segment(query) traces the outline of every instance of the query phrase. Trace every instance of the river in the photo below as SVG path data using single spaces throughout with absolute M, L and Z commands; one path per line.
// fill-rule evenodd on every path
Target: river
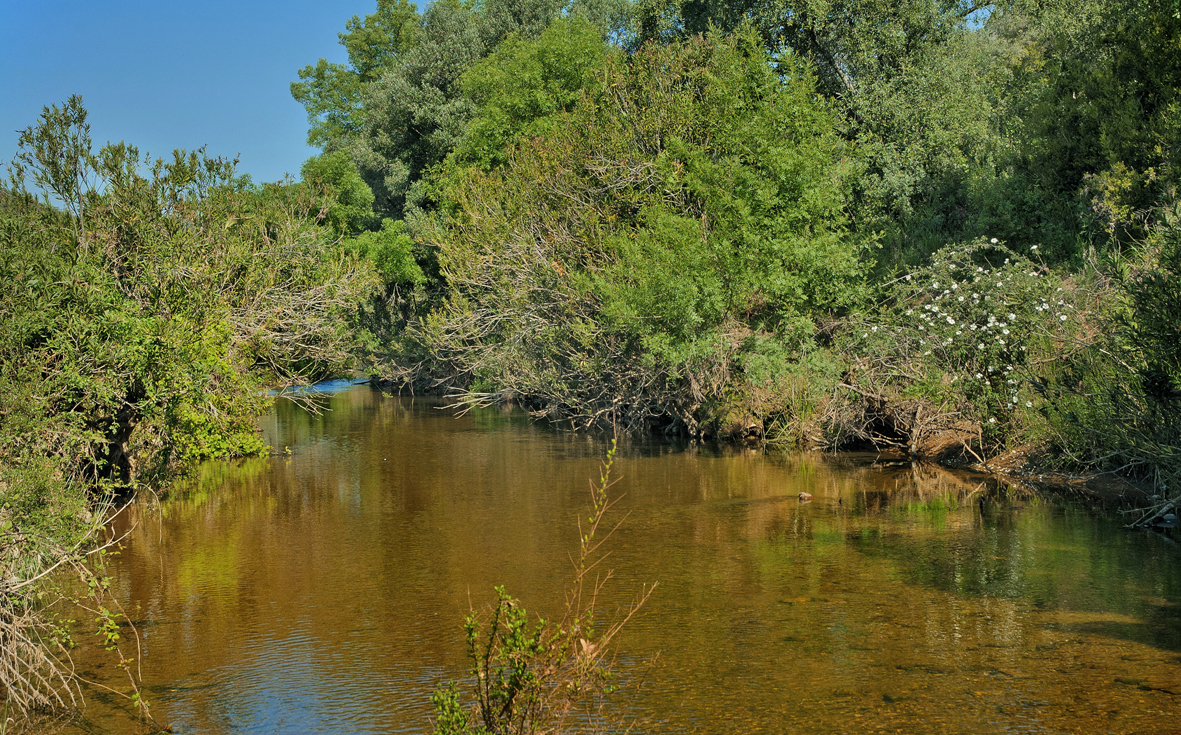
M 1181 733 L 1181 552 L 1168 536 L 1129 531 L 1076 507 L 932 467 L 874 467 L 872 455 L 829 456 L 632 440 L 621 441 L 614 473 L 614 521 L 603 610 L 623 609 L 654 582 L 656 590 L 619 638 L 617 710 L 644 733 Z M 430 693 L 446 679 L 466 682 L 462 622 L 470 607 L 484 608 L 501 583 L 531 611 L 555 616 L 571 576 L 571 557 L 608 442 L 602 437 L 554 431 L 514 410 L 484 409 L 458 417 L 435 400 L 387 396 L 365 385 L 326 395 L 319 415 L 281 399 L 261 427 L 278 457 L 205 464 L 161 501 L 132 505 L 114 524 L 127 537 L 110 567 L 112 584 L 142 636 L 144 685 L 155 716 L 179 733 L 429 733 Z M 68 725 L 66 732 L 131 732 L 133 720 L 111 697 L 91 688 L 85 716 Z M 90 679 L 119 685 L 116 663 L 104 652 L 80 651 L 79 670 Z

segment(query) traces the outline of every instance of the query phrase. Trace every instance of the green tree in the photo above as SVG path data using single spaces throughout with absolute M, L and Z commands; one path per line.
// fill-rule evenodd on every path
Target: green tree
M 610 57 L 602 83 L 589 88 L 550 133 L 516 141 L 503 168 L 487 172 L 476 166 L 454 171 L 445 184 L 445 223 L 430 236 L 451 292 L 425 337 L 445 359 L 483 384 L 528 394 L 559 414 L 589 422 L 610 415 L 632 422 L 675 419 L 695 431 L 700 405 L 721 393 L 748 336 L 761 332 L 794 345 L 812 337 L 811 317 L 847 307 L 859 297 L 860 249 L 844 232 L 844 174 L 850 170 L 830 112 L 817 102 L 808 68 L 793 58 L 773 64 L 753 35 L 697 38 L 665 47 L 649 46 L 632 57 Z
M 333 151 L 309 159 L 303 164 L 301 172 L 304 182 L 324 187 L 332 202 L 327 209 L 325 220 L 334 231 L 343 236 L 354 236 L 366 230 L 374 218 L 373 212 L 374 196 L 370 188 L 361 177 L 354 162 L 345 151 Z
M 429 169 L 442 162 L 463 138 L 476 109 L 471 98 L 479 89 L 466 90 L 461 78 L 481 59 L 494 52 L 506 38 L 517 46 L 536 41 L 555 19 L 563 16 L 591 24 L 602 38 L 622 43 L 630 35 L 630 0 L 489 0 L 476 4 L 450 0 L 432 3 L 419 15 L 412 4 L 382 0 L 376 14 L 351 20 L 340 41 L 349 51 L 349 65 L 333 65 L 324 60 L 299 72 L 301 81 L 292 84 L 292 95 L 306 107 L 311 125 L 308 141 L 328 151 L 347 150 L 375 195 L 375 211 L 379 216 L 401 219 L 426 207 L 429 187 L 423 179 Z M 546 70 L 555 81 L 556 63 L 572 62 L 573 67 L 560 73 L 577 76 L 586 63 L 568 54 L 565 59 L 550 58 Z M 589 34 L 581 34 L 576 42 L 589 43 Z
M 1097 0 L 1045 15 L 1034 54 L 1025 66 L 1025 85 L 1016 101 L 1026 131 L 1022 141 L 1020 170 L 1050 194 L 1084 207 L 1083 220 L 1100 240 L 1127 241 L 1144 237 L 1150 209 L 1174 197 L 1180 178 L 1178 159 L 1181 142 L 1181 22 L 1169 0 L 1140 0 L 1130 3 Z
M 478 111 L 467 127 L 453 154 L 453 161 L 461 165 L 474 163 L 489 168 L 505 163 L 509 142 L 520 136 L 529 137 L 551 131 L 559 113 L 571 110 L 582 96 L 584 88 L 597 82 L 595 77 L 605 63 L 609 47 L 603 40 L 601 32 L 588 21 L 577 18 L 556 20 L 535 42 L 514 35 L 504 40 L 494 53 L 481 60 L 465 72 L 461 80 L 464 95 Z
M 403 0 L 378 0 L 377 11 L 365 17 L 353 16 L 346 24 L 346 32 L 339 34 L 340 42 L 348 51 L 349 65 L 333 64 L 322 58 L 314 65 L 309 65 L 298 71 L 300 81 L 291 83 L 291 95 L 306 108 L 310 126 L 307 143 L 329 150 L 334 149 L 360 130 L 362 115 L 362 98 L 365 87 L 374 80 L 401 55 L 413 46 L 420 26 L 416 6 Z
M 350 151 L 377 198 L 376 210 L 380 215 L 402 220 L 411 186 L 420 181 L 425 170 L 441 162 L 459 140 L 474 111 L 470 102 L 462 96 L 459 79 L 468 68 L 485 54 L 486 48 L 477 12 L 456 0 L 443 0 L 431 4 L 422 17 L 422 32 L 419 43 L 367 89 L 364 96 L 362 126 L 350 143 Z

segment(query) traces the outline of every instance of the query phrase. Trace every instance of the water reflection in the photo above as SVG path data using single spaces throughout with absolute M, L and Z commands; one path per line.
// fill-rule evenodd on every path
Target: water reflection
M 1133 733 L 1175 729 L 1181 685 L 1181 554 L 1162 537 L 1125 532 L 1080 512 L 933 468 L 874 468 L 871 457 L 824 458 L 625 442 L 617 465 L 625 522 L 612 540 L 610 605 L 626 605 L 644 583 L 660 580 L 659 590 L 622 638 L 624 681 L 644 685 L 624 705 L 652 732 Z M 390 398 L 363 385 L 330 397 L 332 411 L 314 415 L 283 401 L 263 425 L 269 443 L 283 454 L 267 459 L 205 465 L 158 508 L 138 507 L 127 520 L 136 524 L 113 577 L 145 637 L 144 663 L 157 713 L 182 733 L 387 733 L 428 731 L 429 693 L 438 682 L 465 672 L 459 625 L 470 604 L 483 605 L 502 582 L 533 611 L 556 613 L 576 542 L 576 524 L 606 445 L 594 436 L 551 432 L 516 413 L 477 410 L 459 419 L 424 399 Z M 87 715 L 86 730 L 126 732 L 129 721 L 99 698 Z M 95 678 L 113 677 L 111 663 L 97 657 L 80 663 Z M 642 664 L 657 652 L 660 660 L 650 671 Z

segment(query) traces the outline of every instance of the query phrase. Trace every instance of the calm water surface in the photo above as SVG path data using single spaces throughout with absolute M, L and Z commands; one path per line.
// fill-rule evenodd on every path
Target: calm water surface
M 846 459 L 627 443 L 616 464 L 622 526 L 611 540 L 609 609 L 628 604 L 646 583 L 660 582 L 656 592 L 620 638 L 623 682 L 644 687 L 620 702 L 647 733 L 1181 733 L 1181 553 L 1168 537 L 1128 532 L 1078 511 L 935 469 L 872 468 L 872 456 Z M 429 731 L 429 694 L 439 682 L 465 674 L 462 617 L 493 599 L 493 585 L 503 584 L 533 612 L 558 611 L 593 478 L 607 446 L 601 439 L 556 432 L 494 409 L 457 418 L 431 400 L 392 398 L 362 385 L 330 397 L 331 410 L 316 416 L 282 400 L 263 426 L 269 444 L 290 455 L 230 464 L 210 463 L 157 507 L 133 507 L 117 524 L 130 535 L 112 567 L 113 581 L 143 637 L 143 672 L 156 716 L 182 733 L 385 733 Z M 132 722 L 96 690 L 77 732 L 128 732 Z M 106 657 L 86 657 L 79 667 L 94 680 L 117 682 L 118 670 Z

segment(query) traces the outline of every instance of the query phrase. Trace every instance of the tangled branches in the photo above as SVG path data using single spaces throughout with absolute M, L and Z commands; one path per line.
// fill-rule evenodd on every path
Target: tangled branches
M 72 668 L 59 643 L 60 635 L 57 627 L 40 613 L 31 594 L 22 592 L 19 581 L 5 579 L 0 586 L 0 685 L 8 702 L 19 714 L 26 716 L 34 711 L 70 708 L 77 705 L 80 697 Z M 10 547 L 9 542 L 0 542 Z
M 13 529 L 0 534 L 0 687 L 9 706 L 22 716 L 72 710 L 84 704 L 82 684 L 90 684 L 129 700 L 146 720 L 151 721 L 148 703 L 142 696 L 140 684 L 142 678 L 138 663 L 139 638 L 117 599 L 110 594 L 109 579 L 104 575 L 105 554 L 121 540 L 112 537 L 90 549 L 111 507 L 105 503 L 93 517 L 97 522 L 69 549 L 43 535 Z M 92 616 L 101 645 L 117 659 L 117 667 L 127 676 L 127 692 L 81 679 L 76 672 L 70 652 L 75 644 L 72 621 L 63 616 L 76 613 Z M 124 631 L 130 629 L 135 655 L 128 654 Z
M 439 363 L 453 367 L 453 383 L 469 390 L 465 398 L 478 404 L 506 391 L 522 396 L 540 414 L 581 427 L 598 423 L 673 428 L 697 437 L 714 430 L 704 408 L 722 401 L 756 334 L 794 348 L 807 337 L 811 316 L 849 305 L 859 290 L 858 244 L 845 236 L 840 182 L 843 169 L 830 116 L 815 102 L 808 74 L 777 76 L 753 38 L 712 38 L 653 48 L 604 69 L 603 96 L 583 98 L 558 127 L 512 149 L 504 166 L 488 171 L 472 167 L 453 170 L 441 184 L 441 215 L 424 234 L 436 251 L 447 300 L 422 323 L 416 338 Z

